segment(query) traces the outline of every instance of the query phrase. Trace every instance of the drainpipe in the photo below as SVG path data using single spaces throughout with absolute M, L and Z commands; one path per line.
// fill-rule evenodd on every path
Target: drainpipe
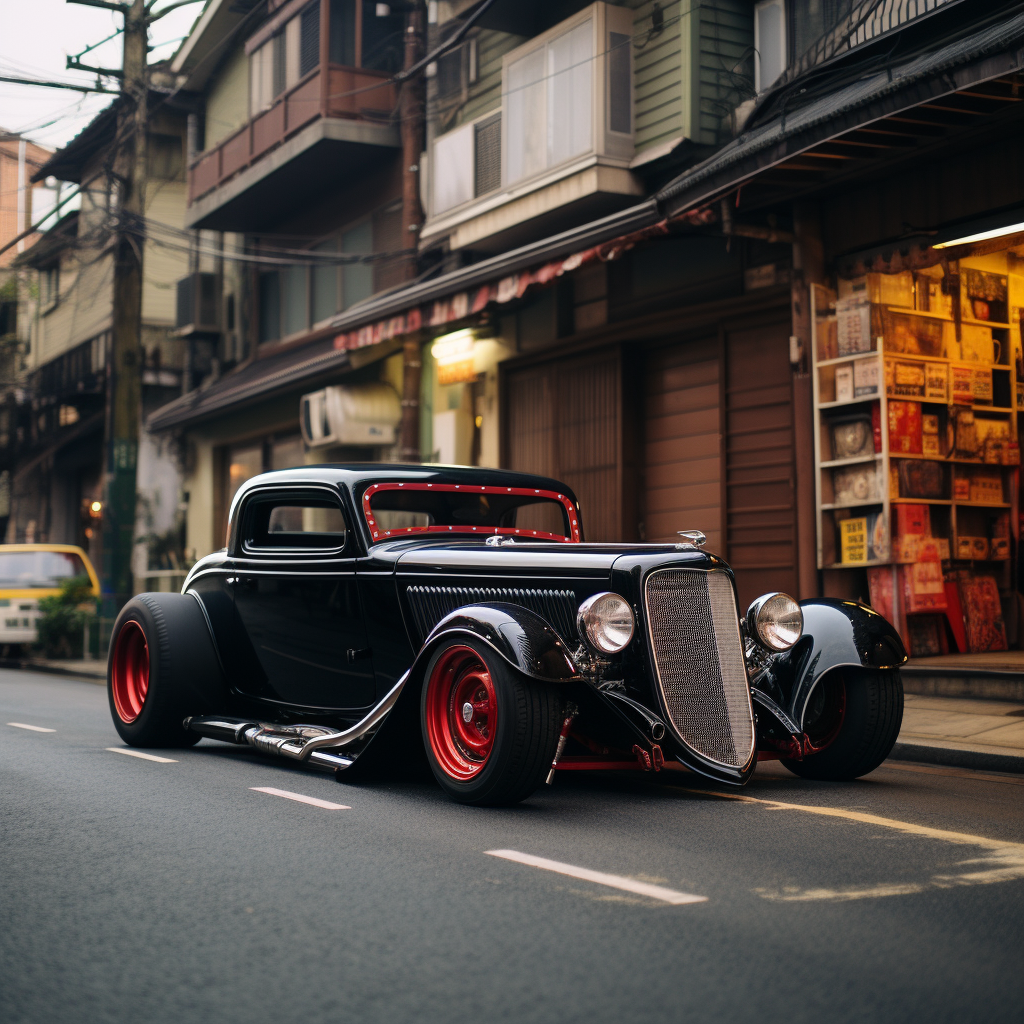
M 403 170 L 402 247 L 414 249 L 417 245 L 423 216 L 420 201 L 419 162 L 423 147 L 424 109 L 422 76 L 416 75 L 402 83 L 400 109 Z M 419 403 L 422 363 L 421 340 L 418 334 L 406 339 L 403 348 L 403 376 L 402 417 L 399 442 L 401 461 L 420 463 Z M 408 17 L 405 33 L 404 69 L 410 70 L 419 60 L 423 41 L 424 19 L 423 5 L 418 2 Z M 415 277 L 417 262 L 413 255 L 405 263 L 405 278 L 410 281 Z

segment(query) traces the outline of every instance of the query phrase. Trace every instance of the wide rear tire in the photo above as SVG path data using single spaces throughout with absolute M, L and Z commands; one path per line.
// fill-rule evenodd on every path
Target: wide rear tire
M 485 806 L 511 805 L 525 799 L 541 785 L 554 757 L 561 723 L 561 701 L 555 688 L 517 673 L 485 643 L 461 638 L 437 649 L 427 666 L 421 698 L 421 725 L 428 761 L 434 777 L 448 795 L 457 802 Z
M 107 684 L 109 705 L 115 728 L 126 744 L 141 747 L 190 747 L 201 738 L 183 728 L 184 717 L 223 710 L 225 693 L 222 675 L 206 620 L 194 596 L 171 593 L 138 594 L 124 606 L 113 627 L 108 655 Z
M 783 759 L 782 763 L 795 774 L 804 778 L 829 781 L 842 781 L 856 779 L 873 771 L 887 758 L 896 742 L 901 728 L 904 704 L 903 686 L 898 671 L 882 672 L 859 669 L 844 669 L 830 675 L 818 685 L 824 688 L 819 694 L 813 693 L 804 726 L 812 740 L 824 741 L 833 736 L 821 751 L 799 760 Z

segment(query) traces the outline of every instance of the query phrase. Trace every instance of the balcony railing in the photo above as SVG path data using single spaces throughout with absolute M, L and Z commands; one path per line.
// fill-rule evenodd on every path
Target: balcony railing
M 274 104 L 254 117 L 240 129 L 197 157 L 189 169 L 189 204 L 219 187 L 240 172 L 251 166 L 290 137 L 320 117 L 352 119 L 381 123 L 387 120 L 397 103 L 397 87 L 387 73 L 328 64 L 326 75 L 319 67 L 275 100 Z

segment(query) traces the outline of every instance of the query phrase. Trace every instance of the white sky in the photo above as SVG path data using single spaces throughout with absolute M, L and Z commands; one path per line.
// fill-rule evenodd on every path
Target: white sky
M 65 69 L 66 58 L 103 39 L 122 26 L 123 17 L 112 11 L 68 3 L 63 0 L 0 0 L 0 75 L 95 84 L 95 75 Z M 96 113 L 110 103 L 113 97 L 0 82 L 0 130 L 23 133 L 27 138 L 50 149 L 60 148 L 81 131 Z M 150 62 L 170 57 L 205 6 L 198 1 L 172 12 L 151 27 L 150 45 L 157 47 L 150 53 Z M 121 68 L 121 35 L 83 56 L 81 62 L 102 67 Z M 117 88 L 116 80 L 105 79 L 107 88 Z M 157 10 L 171 1 L 158 0 Z

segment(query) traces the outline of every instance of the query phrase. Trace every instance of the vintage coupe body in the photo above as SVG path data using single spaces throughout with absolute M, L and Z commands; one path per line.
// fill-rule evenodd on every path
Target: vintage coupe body
M 563 770 L 693 771 L 721 783 L 745 784 L 759 759 L 779 759 L 797 774 L 818 779 L 850 779 L 872 771 L 889 753 L 899 732 L 904 701 L 898 671 L 907 656 L 897 631 L 873 610 L 855 602 L 764 595 L 740 616 L 732 570 L 722 559 L 703 550 L 703 535 L 684 532 L 677 544 L 585 544 L 579 505 L 572 491 L 556 480 L 488 469 L 363 464 L 303 467 L 264 474 L 245 483 L 231 503 L 227 548 L 197 562 L 178 594 L 141 594 L 126 605 L 114 626 L 108 660 L 108 693 L 114 725 L 126 743 L 139 746 L 188 746 L 208 736 L 336 772 L 340 781 L 426 761 L 441 787 L 457 801 L 486 805 L 518 802 Z

